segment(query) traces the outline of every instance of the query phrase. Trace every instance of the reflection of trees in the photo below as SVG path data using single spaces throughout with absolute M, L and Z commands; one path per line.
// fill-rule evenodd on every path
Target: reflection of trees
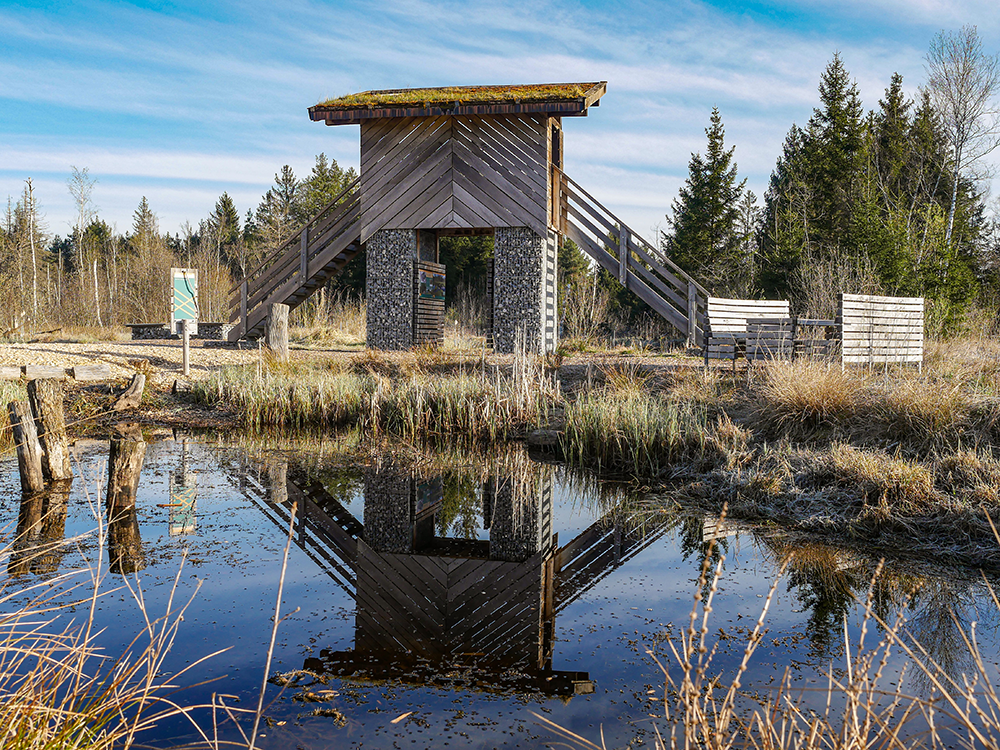
M 973 657 L 963 638 L 963 633 L 968 633 L 971 622 L 976 619 L 974 585 L 972 581 L 950 578 L 937 577 L 925 579 L 911 604 L 912 613 L 904 629 L 919 645 L 928 658 L 932 660 L 944 674 L 957 680 L 963 672 L 972 673 Z M 933 687 L 928 677 L 917 669 L 917 682 L 925 692 L 930 692 Z
M 480 488 L 482 484 L 473 475 L 454 472 L 450 472 L 442 475 L 443 493 L 442 505 L 436 516 L 435 522 L 439 536 L 451 536 L 467 539 L 476 538 L 482 504 Z

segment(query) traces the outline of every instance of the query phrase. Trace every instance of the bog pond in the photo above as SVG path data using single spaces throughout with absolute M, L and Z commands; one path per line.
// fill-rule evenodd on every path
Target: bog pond
M 97 535 L 95 509 L 104 490 L 108 442 L 82 441 L 75 446 L 76 477 L 68 494 L 21 508 L 16 463 L 8 456 L 0 464 L 0 507 L 6 544 L 21 534 L 6 562 L 7 610 L 28 598 L 15 592 L 40 583 L 70 603 L 82 597 L 57 575 L 99 563 L 105 594 L 96 602 L 97 641 L 110 656 L 122 653 L 142 627 L 143 615 L 125 581 L 139 588 L 150 616 L 191 598 L 161 676 L 165 679 L 203 656 L 227 649 L 181 675 L 172 698 L 185 706 L 219 701 L 245 709 L 255 707 L 264 674 L 292 507 L 296 509 L 266 701 L 258 748 L 540 747 L 563 741 L 537 714 L 599 745 L 651 747 L 663 715 L 664 675 L 650 651 L 665 665 L 673 663 L 668 641 L 687 627 L 705 555 L 725 558 L 708 628 L 715 672 L 734 673 L 774 579 L 779 579 L 762 640 L 742 683 L 748 698 L 765 695 L 789 672 L 801 705 L 823 709 L 829 676 L 844 671 L 845 635 L 856 640 L 877 559 L 821 544 L 787 541 L 702 512 L 677 507 L 512 449 L 485 455 L 406 449 L 371 454 L 347 439 L 250 438 L 164 433 L 148 440 L 134 514 Z M 960 631 L 976 621 L 981 655 L 992 666 L 998 658 L 997 612 L 979 573 L 888 562 L 875 590 L 874 609 L 888 618 L 905 605 L 908 629 L 948 674 L 959 675 L 971 665 Z M 204 741 L 188 720 L 175 716 L 139 739 L 159 748 Z M 193 716 L 210 736 L 239 741 L 234 724 L 201 709 Z M 909 693 L 932 695 L 927 681 L 911 671 L 904 686 Z M 886 668 L 892 685 L 907 661 L 894 653 Z M 69 606 L 61 618 L 82 617 L 85 604 Z

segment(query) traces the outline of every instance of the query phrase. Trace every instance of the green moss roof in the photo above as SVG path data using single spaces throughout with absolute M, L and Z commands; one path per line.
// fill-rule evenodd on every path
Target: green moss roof
M 326 100 L 319 103 L 317 108 L 330 109 L 380 108 L 386 107 L 399 108 L 415 107 L 422 108 L 480 104 L 513 104 L 566 101 L 582 99 L 600 83 L 558 83 L 502 86 L 461 86 L 430 88 L 367 91 Z

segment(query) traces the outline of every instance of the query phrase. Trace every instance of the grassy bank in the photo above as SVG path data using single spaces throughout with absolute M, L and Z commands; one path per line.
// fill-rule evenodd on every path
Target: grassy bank
M 362 355 L 333 365 L 280 364 L 264 359 L 253 365 L 223 369 L 195 385 L 194 398 L 202 404 L 233 409 L 245 426 L 259 428 L 268 426 L 341 428 L 358 427 L 369 437 L 389 435 L 415 442 L 430 438 L 455 438 L 477 443 L 491 443 L 517 437 L 543 423 L 554 400 L 539 366 L 527 362 L 506 370 L 460 365 L 452 368 L 446 361 L 429 365 Z
M 457 439 L 482 445 L 523 437 L 539 426 L 557 431 L 556 450 L 571 464 L 634 480 L 659 492 L 663 502 L 697 503 L 717 510 L 726 501 L 734 517 L 777 523 L 791 531 L 823 534 L 968 563 L 1000 565 L 1000 553 L 985 514 L 1000 522 L 1000 382 L 1000 343 L 979 339 L 931 344 L 922 374 L 914 368 L 841 368 L 839 363 L 808 360 L 765 362 L 731 371 L 678 364 L 676 358 L 619 358 L 603 362 L 591 357 L 586 367 L 548 362 L 525 356 L 492 360 L 430 351 L 388 356 L 370 353 L 342 358 L 334 364 L 280 365 L 263 359 L 251 366 L 223 370 L 197 385 L 195 396 L 201 404 L 233 410 L 246 426 L 359 427 L 365 437 L 395 436 L 414 443 L 428 439 Z

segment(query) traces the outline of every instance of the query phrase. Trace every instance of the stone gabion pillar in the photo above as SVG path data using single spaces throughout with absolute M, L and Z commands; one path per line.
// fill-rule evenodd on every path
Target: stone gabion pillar
M 555 349 L 555 301 L 554 297 L 555 239 L 541 236 L 527 227 L 495 229 L 493 295 L 493 339 L 495 352 L 510 353 L 515 350 L 518 332 L 522 330 L 527 350 L 538 354 Z
M 381 230 L 373 235 L 366 244 L 366 291 L 367 313 L 366 335 L 368 348 L 388 350 L 404 350 L 413 347 L 413 306 L 414 262 L 417 252 L 417 232 L 413 230 Z
M 408 553 L 413 551 L 413 528 L 411 510 L 413 483 L 410 475 L 388 466 L 376 471 L 366 471 L 364 483 L 364 509 L 363 513 L 364 535 L 366 543 L 377 551 L 387 553 Z
M 552 472 L 541 469 L 520 474 L 512 474 L 496 478 L 493 485 L 490 533 L 490 559 L 519 562 L 551 546 L 552 530 Z

